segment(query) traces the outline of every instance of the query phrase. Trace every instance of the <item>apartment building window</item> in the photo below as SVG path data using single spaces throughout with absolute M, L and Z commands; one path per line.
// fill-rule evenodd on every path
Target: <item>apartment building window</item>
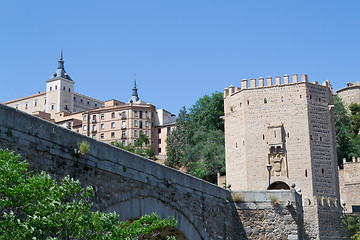
M 101 129 L 104 129 L 104 124 L 99 125 L 101 126 Z
M 55 90 L 57 90 L 57 85 L 55 85 Z
M 94 134 L 93 133 L 92 138 L 96 139 L 96 134 Z
M 137 111 L 135 109 L 134 113 L 134 117 L 137 117 Z
M 148 118 L 148 111 L 145 111 L 145 117 Z
M 145 127 L 148 127 L 148 121 L 145 121 Z
M 87 115 L 83 115 L 83 121 L 86 121 L 87 119 Z
M 93 122 L 97 121 L 96 120 L 96 115 L 93 115 Z
M 137 121 L 138 120 L 134 120 L 134 126 L 137 127 L 138 126 Z
M 158 144 L 161 144 L 161 139 L 158 139 Z
M 136 144 L 136 140 L 134 140 L 134 146 Z
M 137 137 L 137 130 L 134 130 L 134 136 Z
M 28 103 L 25 103 L 25 109 L 28 109 Z
M 145 131 L 145 135 L 148 136 L 148 131 Z
M 37 100 L 34 101 L 34 106 L 37 107 Z
M 122 128 L 126 128 L 126 121 L 122 121 Z
M 115 122 L 112 122 L 111 124 L 111 128 L 115 128 Z
M 161 128 L 159 128 L 158 131 L 159 135 L 161 132 Z
M 123 119 L 127 118 L 126 117 L 126 112 L 124 110 L 121 114 Z
M 122 136 L 125 137 L 126 135 L 126 131 L 122 131 Z
M 115 113 L 113 113 L 115 112 L 111 113 L 111 118 L 115 118 Z
M 161 153 L 161 148 L 158 148 L 158 153 Z
M 123 146 L 125 146 L 125 140 L 122 141 Z
M 115 136 L 115 132 L 111 132 L 111 138 L 114 138 Z
M 139 117 L 142 118 L 143 116 L 143 111 L 139 111 Z
M 90 103 L 88 100 L 87 102 L 88 106 Z
M 170 134 L 171 130 L 171 128 L 169 127 L 167 127 L 167 133 Z
M 87 130 L 87 125 L 83 125 L 83 131 L 86 132 Z
M 50 87 L 50 91 L 52 91 L 52 87 Z
M 92 131 L 96 131 L 96 126 L 95 123 L 92 127 Z
M 95 103 L 95 107 L 97 107 L 97 103 Z
M 100 117 L 103 121 L 104 118 L 104 114 L 101 114 Z
M 142 130 L 143 126 L 143 121 L 139 121 L 139 128 L 141 128 Z
M 101 133 L 100 136 L 101 139 L 104 139 L 104 133 Z

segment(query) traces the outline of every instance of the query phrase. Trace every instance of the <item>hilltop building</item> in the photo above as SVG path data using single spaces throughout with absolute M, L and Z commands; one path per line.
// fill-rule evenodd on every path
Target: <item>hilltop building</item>
M 304 211 L 304 222 L 306 234 L 312 239 L 339 239 L 342 235 L 342 227 L 340 222 L 341 210 L 334 124 L 332 91 L 329 81 L 325 81 L 323 85 L 308 82 L 307 75 L 302 75 L 300 82 L 297 75 L 292 75 L 292 82 L 289 81 L 289 76 L 285 75 L 282 83 L 281 77 L 277 76 L 274 85 L 271 76 L 266 79 L 268 85 L 264 85 L 264 78 L 259 78 L 257 87 L 257 79 L 250 79 L 250 87 L 247 79 L 241 80 L 241 88 L 232 86 L 224 90 L 225 134 L 226 164 L 226 182 L 231 185 L 232 191 L 243 190 L 290 189 L 291 184 L 296 184 L 296 188 L 301 189 Z
M 348 82 L 346 87 L 338 90 L 336 92 L 338 96 L 342 98 L 343 102 L 343 103 L 347 108 L 352 102 L 355 103 L 360 103 L 360 81 L 359 81 L 355 83 L 350 83 Z
M 82 134 L 108 143 L 117 140 L 126 145 L 135 143 L 141 131 L 148 136 L 151 143 L 154 143 L 156 155 L 166 155 L 166 138 L 174 126 L 175 120 L 174 115 L 163 109 L 158 109 L 152 104 L 142 101 L 138 95 L 138 91 L 135 80 L 131 98 L 127 103 L 113 99 L 104 102 L 75 92 L 74 87 L 75 83 L 65 70 L 62 50 L 58 64 L 58 68 L 54 74 L 46 81 L 46 91 L 33 95 L 5 102 L 4 104 L 52 122 Z

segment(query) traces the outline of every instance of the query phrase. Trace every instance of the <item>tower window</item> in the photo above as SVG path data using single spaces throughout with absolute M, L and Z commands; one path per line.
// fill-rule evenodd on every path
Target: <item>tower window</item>
M 68 110 L 68 105 L 66 103 L 65 107 L 65 110 Z
M 284 100 L 283 96 L 282 98 L 281 96 L 281 102 L 285 101 Z
M 25 103 L 25 109 L 28 109 L 28 103 Z
M 55 85 L 55 90 L 57 90 L 57 85 Z
M 305 177 L 308 177 L 308 173 L 306 168 L 305 171 Z
M 113 113 L 115 112 L 111 113 L 111 118 L 115 118 L 115 113 Z
M 63 90 L 65 90 L 66 89 L 64 85 Z
M 111 132 L 111 138 L 114 138 L 115 136 L 115 132 Z
M 51 104 L 51 110 L 54 110 L 54 104 Z
M 52 87 L 50 87 L 50 91 L 52 91 Z
M 69 87 L 68 91 L 71 92 L 71 89 Z
M 139 121 L 139 128 L 143 128 L 143 121 Z
M 35 101 L 34 104 L 35 107 L 37 107 L 37 101 Z

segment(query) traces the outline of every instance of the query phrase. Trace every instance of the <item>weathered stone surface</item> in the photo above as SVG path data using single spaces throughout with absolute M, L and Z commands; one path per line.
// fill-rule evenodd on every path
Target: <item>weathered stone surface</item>
M 230 192 L 222 188 L 130 153 L 49 123 L 37 118 L 0 104 L 0 148 L 9 148 L 20 154 L 29 161 L 31 169 L 35 172 L 44 170 L 59 180 L 66 175 L 80 180 L 84 186 L 93 186 L 95 190 L 94 204 L 93 209 L 103 211 L 116 211 L 122 219 L 136 218 L 147 213 L 157 212 L 161 217 L 174 216 L 178 221 L 178 229 L 189 239 L 287 239 L 287 234 L 295 234 L 291 231 L 285 231 L 286 226 L 296 223 L 301 215 L 301 202 L 295 192 L 285 191 L 276 194 L 282 207 L 272 207 L 269 193 L 256 192 L 240 193 L 244 198 L 244 202 L 234 202 Z M 90 151 L 84 155 L 71 154 L 72 150 L 78 146 L 83 141 L 90 143 Z M 293 199 L 295 213 L 283 206 L 287 199 Z M 301 221 L 299 226 L 297 234 L 301 232 Z M 31 134 L 26 130 L 32 128 Z

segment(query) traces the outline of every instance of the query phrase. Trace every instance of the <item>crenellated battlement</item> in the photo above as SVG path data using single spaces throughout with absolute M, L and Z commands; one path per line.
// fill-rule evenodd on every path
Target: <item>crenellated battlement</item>
M 241 82 L 240 87 L 235 87 L 232 85 L 227 88 L 224 89 L 224 98 L 230 96 L 235 93 L 239 92 L 244 89 L 247 89 L 258 88 L 275 86 L 286 85 L 295 84 L 304 82 L 308 82 L 308 76 L 305 74 L 301 75 L 300 80 L 299 82 L 298 75 L 293 73 L 291 81 L 289 75 L 285 74 L 282 80 L 280 76 L 275 76 L 275 81 L 272 80 L 274 79 L 270 76 L 269 75 L 266 79 L 266 83 L 265 85 L 265 80 L 263 77 L 259 77 L 258 82 L 257 79 L 253 78 L 248 81 L 247 79 L 242 79 Z M 332 91 L 332 87 L 328 79 L 321 85 L 328 87 Z M 315 81 L 311 83 L 313 84 L 317 84 L 318 86 L 318 81 Z

